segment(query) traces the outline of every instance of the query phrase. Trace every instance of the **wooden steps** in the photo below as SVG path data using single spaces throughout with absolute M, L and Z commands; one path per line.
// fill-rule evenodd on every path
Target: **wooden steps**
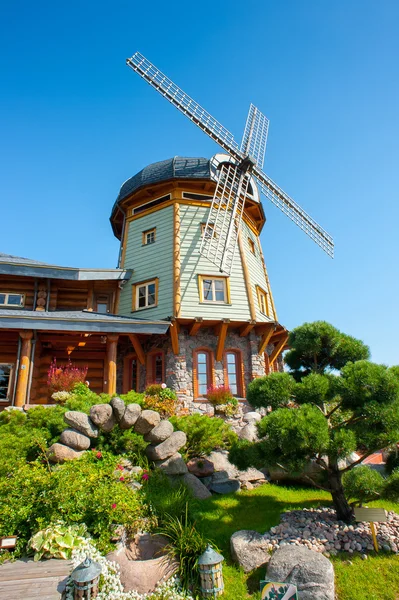
M 46 600 L 60 600 L 66 584 L 67 578 L 71 570 L 71 561 L 53 559 L 36 562 L 30 559 L 24 559 L 0 565 L 0 600 L 33 600 L 37 599 Z

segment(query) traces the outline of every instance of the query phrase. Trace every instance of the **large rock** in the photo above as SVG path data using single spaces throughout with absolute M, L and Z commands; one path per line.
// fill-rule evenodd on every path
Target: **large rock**
M 155 466 L 163 471 L 166 475 L 184 475 L 187 471 L 187 467 L 180 453 L 177 453 L 169 458 L 163 461 L 156 461 Z
M 203 483 L 197 477 L 191 473 L 187 473 L 182 476 L 183 481 L 192 492 L 193 496 L 198 499 L 206 499 L 212 496 L 211 492 L 207 489 Z
M 61 433 L 60 438 L 60 443 L 70 447 L 75 450 L 82 451 L 87 450 L 90 446 L 90 438 L 74 429 L 68 428 Z
M 261 420 L 261 418 L 262 418 L 260 414 L 254 411 L 253 412 L 249 412 L 244 415 L 242 420 L 248 423 L 253 423 Z
M 249 572 L 265 564 L 270 560 L 269 547 L 269 540 L 265 539 L 263 535 L 255 531 L 247 530 L 242 530 L 234 533 L 230 540 L 230 547 L 233 560 L 239 564 L 243 568 L 244 572 Z M 286 581 L 284 580 L 275 580 L 278 581 Z
M 103 431 L 108 432 L 112 430 L 115 424 L 115 418 L 113 412 L 112 406 L 109 404 L 98 404 L 91 407 L 90 412 L 90 417 L 94 424 L 100 427 Z
M 68 425 L 91 438 L 97 438 L 99 434 L 98 428 L 91 420 L 86 414 L 76 411 L 69 411 L 64 414 L 64 420 Z
M 241 486 L 239 480 L 231 479 L 233 480 L 228 480 L 218 483 L 212 483 L 210 488 L 212 492 L 219 494 L 224 494 L 233 493 L 239 491 Z
M 299 600 L 334 600 L 335 596 L 334 581 L 334 572 L 332 563 L 324 556 L 321 553 L 310 550 L 302 546 L 287 545 L 280 548 L 273 554 L 267 568 L 267 579 L 271 581 L 278 581 L 291 583 L 297 586 Z
M 228 451 L 212 451 L 208 457 L 209 460 L 213 463 L 215 472 L 219 472 L 225 474 L 226 479 L 231 478 L 237 477 L 239 472 L 237 468 L 229 462 L 228 457 Z
M 150 410 L 144 410 L 136 422 L 134 428 L 135 432 L 139 433 L 144 435 L 148 433 L 155 427 L 160 423 L 160 415 L 156 411 Z
M 70 447 L 60 443 L 53 443 L 47 451 L 47 455 L 50 461 L 50 462 L 62 464 L 64 462 L 78 458 L 84 454 L 84 451 L 78 451 L 71 448 Z
M 148 458 L 155 461 L 160 460 L 164 460 L 168 458 L 174 454 L 179 450 L 186 444 L 187 440 L 186 434 L 181 431 L 176 431 L 167 439 L 161 443 L 155 446 L 151 445 L 146 448 L 146 453 Z
M 252 442 L 258 441 L 258 431 L 256 425 L 253 423 L 248 423 L 247 425 L 240 430 L 238 434 L 240 439 L 244 439 L 249 441 Z
M 153 444 L 158 444 L 164 441 L 172 435 L 173 431 L 173 426 L 170 422 L 166 420 L 162 420 L 161 422 L 148 433 L 144 437 L 145 441 L 151 442 Z
M 267 481 L 265 474 L 257 469 L 253 468 L 250 468 L 245 471 L 240 471 L 239 475 L 238 477 L 241 482 L 263 482 Z
M 122 420 L 126 407 L 126 406 L 123 400 L 117 397 L 114 397 L 110 402 L 111 407 L 112 407 L 115 418 L 118 423 Z
M 121 429 L 126 430 L 124 429 L 129 429 L 135 425 L 140 416 L 141 412 L 141 407 L 137 404 L 134 403 L 127 405 L 122 418 L 121 419 L 119 424 Z
M 208 477 L 213 474 L 215 469 L 213 464 L 210 460 L 203 458 L 192 458 L 187 464 L 188 469 L 190 473 L 191 473 L 197 477 Z

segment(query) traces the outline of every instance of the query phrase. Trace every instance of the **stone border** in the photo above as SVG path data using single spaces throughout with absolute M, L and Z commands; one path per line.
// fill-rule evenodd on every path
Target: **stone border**
M 185 433 L 180 431 L 174 432 L 172 424 L 167 419 L 162 419 L 157 411 L 149 410 L 143 410 L 139 404 L 130 404 L 126 405 L 122 399 L 114 397 L 109 404 L 96 404 L 91 407 L 90 415 L 77 411 L 69 411 L 64 414 L 64 419 L 68 427 L 61 433 L 60 442 L 54 443 L 48 450 L 48 457 L 51 462 L 61 464 L 68 460 L 72 460 L 80 457 L 90 448 L 91 440 L 97 438 L 100 431 L 109 432 L 117 425 L 123 430 L 131 429 L 135 432 L 143 435 L 145 441 L 150 442 L 146 449 L 146 456 L 168 475 L 182 475 L 187 473 L 187 467 L 181 455 L 178 451 L 185 446 L 187 439 Z

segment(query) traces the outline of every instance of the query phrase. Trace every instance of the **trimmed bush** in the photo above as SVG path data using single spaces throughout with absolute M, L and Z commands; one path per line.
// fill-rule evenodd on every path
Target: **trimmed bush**
M 219 449 L 228 449 L 233 442 L 237 440 L 237 435 L 231 429 L 222 419 L 209 417 L 205 415 L 194 414 L 189 416 L 173 417 L 170 419 L 176 430 L 185 431 L 187 438 L 187 442 L 184 451 L 184 457 L 188 460 L 193 457 L 199 457 L 208 455 L 212 450 Z

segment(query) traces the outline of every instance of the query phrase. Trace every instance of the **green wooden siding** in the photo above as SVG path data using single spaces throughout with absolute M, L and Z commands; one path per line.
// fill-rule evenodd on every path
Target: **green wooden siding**
M 258 286 L 268 293 L 268 289 L 262 262 L 257 241 L 256 236 L 250 229 L 246 223 L 242 221 L 242 233 L 243 245 L 245 250 L 246 260 L 250 278 L 256 312 L 256 321 L 267 321 L 268 319 L 260 310 L 256 286 Z M 267 294 L 267 299 L 269 307 L 269 314 L 272 319 L 273 317 L 273 311 L 270 299 L 270 294 Z M 250 251 L 249 238 L 255 243 L 255 255 Z
M 159 278 L 158 303 L 156 307 L 135 311 L 134 315 L 144 319 L 163 319 L 173 315 L 173 205 L 130 222 L 129 227 L 124 267 L 134 269 L 132 277 L 125 285 L 121 293 L 119 308 L 119 314 L 132 316 L 132 284 L 154 278 Z M 142 232 L 156 227 L 156 242 L 148 245 L 142 245 Z
M 206 319 L 219 319 L 226 318 L 245 321 L 250 319 L 250 313 L 239 250 L 237 247 L 230 279 L 230 285 L 231 305 L 210 303 L 200 303 L 198 284 L 198 274 L 205 275 L 221 275 L 217 267 L 207 259 L 199 254 L 201 239 L 201 223 L 205 223 L 209 209 L 204 207 L 180 205 L 181 225 L 181 291 L 182 297 L 181 318 L 187 318 L 202 317 Z

